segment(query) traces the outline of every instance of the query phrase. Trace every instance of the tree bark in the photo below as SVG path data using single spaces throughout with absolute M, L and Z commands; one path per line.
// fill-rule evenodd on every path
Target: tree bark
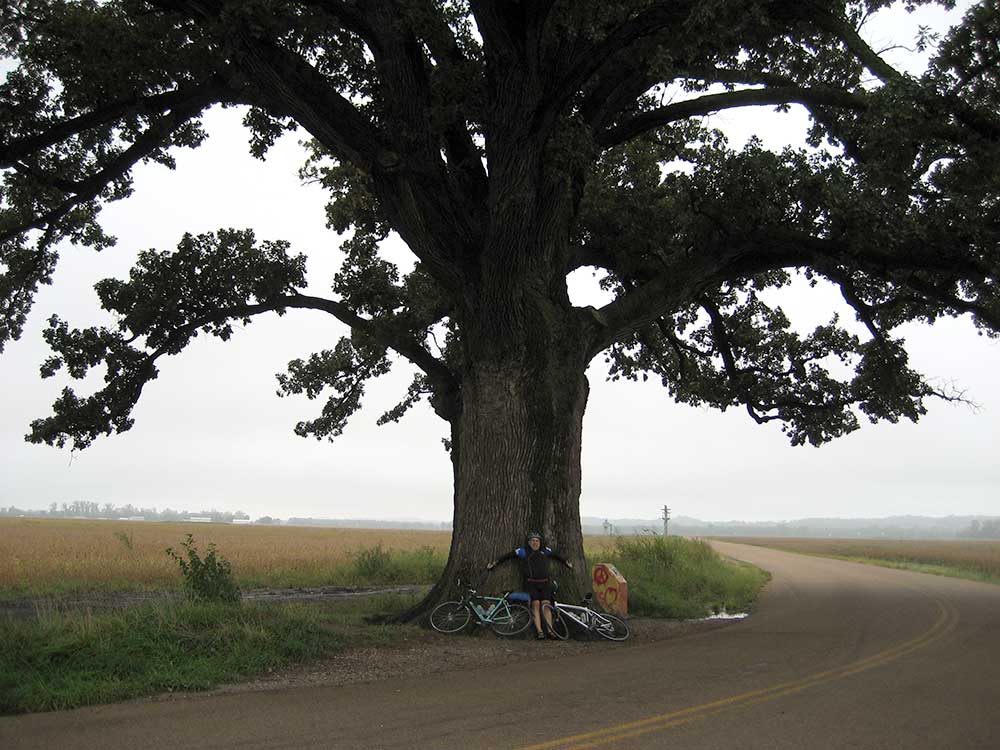
M 456 597 L 461 590 L 458 581 L 477 587 L 480 592 L 499 593 L 523 588 L 517 565 L 508 564 L 486 573 L 486 564 L 524 543 L 528 531 L 542 532 L 546 543 L 574 565 L 573 572 L 553 561 L 551 570 L 564 599 L 575 598 L 590 581 L 584 558 L 580 515 L 582 423 L 589 388 L 585 374 L 586 361 L 582 335 L 570 335 L 562 325 L 522 332 L 520 356 L 509 359 L 490 357 L 472 359 L 461 386 L 461 411 L 452 422 L 452 457 L 454 476 L 454 504 L 453 535 L 447 564 L 441 579 L 424 600 L 403 617 L 408 620 L 422 617 L 440 601 Z M 573 318 L 563 315 L 563 324 Z

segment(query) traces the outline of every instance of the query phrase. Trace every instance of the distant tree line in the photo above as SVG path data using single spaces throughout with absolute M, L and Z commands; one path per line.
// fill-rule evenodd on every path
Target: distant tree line
M 969 527 L 961 532 L 960 536 L 964 538 L 985 539 L 1000 539 L 1000 518 L 994 519 L 985 519 L 981 521 L 979 519 L 975 519 L 970 523 Z
M 145 508 L 127 504 L 120 507 L 108 502 L 102 503 L 83 500 L 77 500 L 71 502 L 51 503 L 48 510 L 22 509 L 13 506 L 0 508 L 0 517 L 82 518 L 103 519 L 140 518 L 153 521 L 185 521 L 194 518 L 209 518 L 213 522 L 230 523 L 236 520 L 249 520 L 249 515 L 240 510 L 233 512 L 213 510 L 194 512 L 166 508 L 159 511 L 155 508 Z

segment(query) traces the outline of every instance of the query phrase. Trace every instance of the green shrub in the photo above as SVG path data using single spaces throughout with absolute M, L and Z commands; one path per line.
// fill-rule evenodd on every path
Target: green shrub
M 214 543 L 209 544 L 204 558 L 198 553 L 193 536 L 189 533 L 181 544 L 183 555 L 171 548 L 167 548 L 166 553 L 177 562 L 183 578 L 184 588 L 190 598 L 195 599 L 228 603 L 239 603 L 241 594 L 232 573 L 231 564 L 217 553 Z
M 628 581 L 629 597 L 629 611 L 635 614 L 682 619 L 698 618 L 724 611 L 731 613 L 744 612 L 750 608 L 768 577 L 766 573 L 754 567 L 724 560 L 705 542 L 678 537 L 645 536 L 620 538 L 612 551 L 602 554 L 602 560 L 614 564 Z

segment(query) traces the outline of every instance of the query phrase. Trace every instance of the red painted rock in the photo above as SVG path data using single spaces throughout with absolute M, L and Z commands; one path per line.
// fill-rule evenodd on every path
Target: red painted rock
M 615 567 L 608 563 L 600 563 L 594 566 L 592 578 L 595 597 L 605 611 L 622 616 L 628 616 L 628 588 L 627 581 Z

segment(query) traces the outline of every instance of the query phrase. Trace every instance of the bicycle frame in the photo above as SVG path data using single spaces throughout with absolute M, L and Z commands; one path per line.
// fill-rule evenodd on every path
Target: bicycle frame
M 520 603 L 511 601 L 509 591 L 500 596 L 480 595 L 473 586 L 463 585 L 460 579 L 458 584 L 463 593 L 456 599 L 439 603 L 429 614 L 430 626 L 441 633 L 452 633 L 459 632 L 471 622 L 477 626 L 487 626 L 499 636 L 512 636 L 521 632 L 530 625 L 530 611 Z
M 596 623 L 600 622 L 604 619 L 600 613 L 586 606 L 578 606 L 565 604 L 557 601 L 552 604 L 565 617 L 575 622 L 584 629 L 589 631 L 594 629 Z
M 570 636 L 571 622 L 587 633 L 594 633 L 609 640 L 619 641 L 629 638 L 630 632 L 628 624 L 616 615 L 603 613 L 593 608 L 592 593 L 583 598 L 582 605 L 571 605 L 555 600 L 549 606 L 553 611 L 545 615 L 553 619 L 549 624 L 555 637 L 564 640 Z M 561 630 L 556 624 L 556 619 L 561 625 Z
M 478 594 L 474 589 L 468 589 L 464 595 L 462 601 L 469 609 L 481 624 L 490 624 L 501 611 L 506 611 L 509 616 L 510 611 L 507 596 L 510 592 L 505 592 L 501 597 L 492 597 Z M 486 611 L 479 602 L 494 602 Z

